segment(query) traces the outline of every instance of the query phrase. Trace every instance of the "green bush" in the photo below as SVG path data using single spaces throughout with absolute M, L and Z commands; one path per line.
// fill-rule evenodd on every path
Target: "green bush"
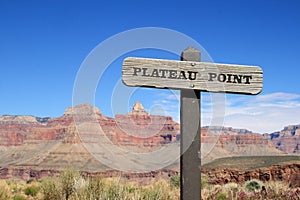
M 179 188 L 180 186 L 180 174 L 177 174 L 173 175 L 170 179 L 170 184 L 171 186 Z M 202 174 L 201 175 L 201 189 L 205 188 L 205 186 L 206 188 L 208 184 L 207 181 L 207 176 L 206 176 Z
M 201 189 L 203 189 L 207 187 L 208 185 L 208 180 L 207 182 L 208 179 L 206 175 L 202 174 L 201 175 Z
M 36 196 L 40 189 L 39 187 L 35 186 L 29 186 L 25 188 L 24 191 L 25 194 L 28 195 L 32 196 Z
M 69 169 L 61 173 L 60 179 L 62 192 L 66 200 L 68 200 L 71 196 L 76 190 L 75 185 L 76 187 L 76 183 L 81 179 L 79 172 L 72 169 Z
M 119 178 L 116 180 L 111 180 L 106 182 L 104 192 L 103 190 L 103 195 L 104 199 L 109 199 L 113 200 L 126 199 L 126 193 L 125 186 L 120 184 L 120 180 Z
M 108 186 L 108 187 L 106 191 L 106 195 L 107 199 L 117 200 L 122 199 L 126 198 L 125 197 L 125 194 L 124 194 L 122 186 L 118 185 L 112 185 Z
M 100 197 L 103 193 L 104 187 L 104 182 L 102 178 L 100 177 L 95 177 L 97 178 L 93 178 L 88 181 L 87 192 L 86 190 L 87 198 L 90 199 L 96 199 Z
M 247 190 L 251 192 L 259 190 L 261 190 L 262 186 L 263 185 L 261 181 L 254 179 L 253 180 L 247 181 L 244 186 L 246 189 Z
M 224 192 L 220 193 L 217 197 L 217 200 L 222 200 L 226 199 L 226 193 L 222 193 Z
M 177 174 L 173 175 L 170 179 L 170 185 L 174 187 L 180 187 L 180 174 Z
M 45 179 L 42 181 L 41 190 L 43 194 L 44 200 L 61 200 L 63 199 L 61 186 L 58 179 L 52 178 L 48 178 L 50 179 Z
M 25 197 L 20 195 L 15 195 L 13 198 L 13 200 L 29 200 Z

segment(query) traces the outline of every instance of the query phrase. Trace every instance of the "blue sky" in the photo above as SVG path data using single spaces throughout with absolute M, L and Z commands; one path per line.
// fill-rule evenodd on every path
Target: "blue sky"
M 300 2 L 296 0 L 264 1 L 253 0 L 249 1 L 111 1 L 18 1 L 0 0 L 0 85 L 1 95 L 0 114 L 47 116 L 54 117 L 62 115 L 66 108 L 72 105 L 73 86 L 78 72 L 82 63 L 89 54 L 99 43 L 116 34 L 131 29 L 143 27 L 159 27 L 171 29 L 187 35 L 195 40 L 203 46 L 216 63 L 230 63 L 261 66 L 264 72 L 264 86 L 263 91 L 259 96 L 226 95 L 226 108 L 225 125 L 242 128 L 246 128 L 259 132 L 268 132 L 279 130 L 285 125 L 299 123 L 300 105 L 299 77 L 300 71 L 299 65 L 300 49 Z M 138 88 L 128 101 L 130 105 L 137 100 L 141 101 L 147 110 L 155 113 L 156 107 L 164 106 L 165 113 L 172 115 L 178 121 L 178 102 L 173 93 Z M 114 88 L 121 75 L 121 62 L 123 56 L 112 63 L 103 80 L 98 87 L 95 96 L 95 103 L 105 115 L 112 116 L 116 114 L 112 107 L 112 96 L 109 90 L 100 90 L 103 85 L 107 88 Z M 130 55 L 144 56 L 171 59 L 179 59 L 179 57 L 165 52 L 146 50 L 132 53 Z M 203 124 L 209 124 L 209 105 L 204 93 L 203 104 Z M 124 113 L 131 108 L 126 106 Z

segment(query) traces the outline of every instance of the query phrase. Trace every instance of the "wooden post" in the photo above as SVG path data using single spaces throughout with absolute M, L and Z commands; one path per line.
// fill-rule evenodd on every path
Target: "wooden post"
M 191 90 L 181 89 L 180 106 L 180 122 L 181 128 L 180 151 L 181 154 L 180 159 L 180 171 L 181 193 L 181 200 L 197 200 L 201 199 L 201 173 L 200 169 L 201 165 L 200 154 L 201 147 L 200 134 L 201 129 L 200 116 L 200 90 Z M 189 47 L 183 51 L 181 55 L 181 61 L 191 61 L 200 62 L 200 51 L 192 47 Z M 190 87 L 193 87 L 192 82 Z
M 194 200 L 201 199 L 201 143 L 200 138 L 201 134 L 200 107 L 200 91 L 215 92 L 247 94 L 257 94 L 261 92 L 263 84 L 263 72 L 261 68 L 257 66 L 246 66 L 227 64 L 205 63 L 200 61 L 200 51 L 192 47 L 189 47 L 181 53 L 181 61 L 128 57 L 123 61 L 122 76 L 122 80 L 125 85 L 155 88 L 181 89 L 180 106 L 181 139 L 180 146 L 180 164 L 181 200 Z

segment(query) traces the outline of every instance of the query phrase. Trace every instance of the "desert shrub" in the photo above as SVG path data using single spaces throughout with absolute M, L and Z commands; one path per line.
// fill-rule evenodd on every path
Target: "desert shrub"
M 180 174 L 175 174 L 177 175 L 174 175 L 171 177 L 169 182 L 171 186 L 179 188 L 177 187 L 180 187 Z M 208 184 L 207 180 L 207 176 L 203 174 L 201 174 L 201 189 L 205 188 L 205 186 L 206 188 Z
M 127 199 L 126 189 L 124 185 L 120 184 L 120 178 L 116 178 L 118 179 L 108 179 L 105 181 L 105 185 L 104 189 L 103 194 L 102 193 L 104 199 L 109 199 L 114 200 L 125 199 L 123 200 Z
M 46 200 L 59 200 L 63 199 L 62 192 L 61 184 L 60 184 L 58 179 L 54 178 L 50 178 L 42 181 L 41 190 L 43 194 L 43 199 Z
M 116 183 L 112 183 L 112 184 L 107 185 L 105 192 L 105 195 L 107 199 L 117 200 L 120 199 L 124 199 L 124 193 L 122 189 L 124 189 L 120 185 Z
M 127 194 L 128 194 L 126 190 L 126 185 L 122 184 L 120 184 L 119 179 L 104 179 L 97 177 L 99 178 L 94 178 L 87 181 L 83 185 L 83 187 L 77 188 L 79 187 L 75 187 L 75 191 L 74 192 L 70 197 L 70 199 L 79 200 L 101 199 L 117 200 L 122 199 L 127 200 L 125 199 L 130 199 Z
M 126 185 L 125 189 L 127 192 L 131 194 L 131 193 L 135 193 L 137 191 L 137 187 L 130 185 Z
M 13 200 L 29 200 L 25 197 L 20 195 L 15 195 L 13 198 Z
M 104 185 L 102 179 L 98 178 L 96 178 L 85 180 L 81 178 L 76 182 L 74 186 L 75 190 L 70 199 L 75 200 L 85 200 L 98 199 L 102 199 Z
M 233 182 L 229 183 L 228 183 L 223 186 L 223 190 L 227 191 L 234 190 L 238 190 L 239 189 L 239 185 L 236 183 L 231 183 Z
M 206 188 L 208 185 L 208 179 L 206 175 L 202 174 L 201 175 L 201 189 Z
M 247 198 L 247 196 L 246 192 L 242 191 L 240 191 L 238 195 L 239 198 L 243 199 Z
M 87 188 L 86 190 L 86 194 L 88 195 L 86 195 L 88 199 L 96 199 L 98 196 L 98 198 L 102 195 L 104 188 L 104 182 L 102 178 L 100 177 L 95 177 L 97 178 L 90 179 L 88 182 Z
M 246 189 L 247 190 L 251 192 L 259 190 L 261 190 L 262 186 L 263 185 L 261 181 L 254 179 L 253 180 L 247 181 L 244 185 L 244 186 Z
M 159 180 L 161 181 L 156 182 L 151 185 L 147 187 L 143 188 L 140 189 L 141 195 L 141 199 L 146 200 L 150 200 L 154 199 L 159 200 L 168 200 L 179 199 L 178 195 L 176 195 L 176 191 L 175 193 L 167 182 L 163 180 Z
M 34 196 L 36 196 L 40 189 L 38 186 L 29 186 L 24 189 L 24 193 L 27 195 Z
M 180 187 L 180 174 L 177 174 L 173 175 L 170 179 L 170 185 L 174 187 Z
M 286 198 L 291 199 L 295 199 L 299 200 L 300 198 L 300 189 L 295 189 L 297 190 L 293 190 L 289 192 L 285 195 Z
M 77 184 L 79 180 L 82 179 L 82 178 L 79 173 L 79 172 L 72 169 L 68 169 L 63 172 L 62 173 L 60 177 L 61 187 L 61 189 L 62 193 L 66 200 L 68 200 L 71 196 L 76 190 L 76 182 Z
M 230 199 L 237 199 L 238 195 L 238 191 L 242 188 L 236 183 L 229 183 L 225 184 L 222 188 L 222 191 L 226 193 L 227 194 L 227 198 Z
M 288 183 L 281 181 L 273 181 L 265 184 L 267 195 L 268 198 L 271 199 L 287 199 L 286 195 L 290 193 L 291 189 Z M 289 198 L 292 199 L 294 198 Z
M 0 180 L 0 200 L 5 200 L 10 199 L 10 189 L 6 181 L 4 180 Z
M 10 191 L 14 194 L 19 194 L 23 189 L 23 184 L 18 180 L 8 180 L 7 183 L 8 184 L 10 189 L 12 190 Z
M 35 180 L 33 179 L 28 179 L 26 182 L 26 184 L 29 184 L 33 182 Z
M 217 200 L 222 200 L 226 199 L 226 193 L 223 192 L 217 195 Z
M 161 190 L 153 189 L 149 189 L 141 188 L 140 194 L 141 198 L 145 200 L 149 200 L 153 199 L 162 200 L 164 195 Z
M 209 185 L 209 186 L 201 190 L 201 195 L 202 199 L 216 199 L 216 196 L 222 192 L 222 186 L 218 185 Z

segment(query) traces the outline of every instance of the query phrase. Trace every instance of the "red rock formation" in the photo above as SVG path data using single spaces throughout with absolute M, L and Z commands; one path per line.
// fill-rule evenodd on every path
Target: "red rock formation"
M 277 132 L 270 134 L 266 134 L 268 138 L 270 138 L 274 145 L 280 150 L 284 152 L 291 153 L 295 153 L 300 154 L 300 125 L 291 125 L 284 127 L 284 129 L 279 132 Z
M 201 129 L 201 141 L 204 143 L 208 143 L 215 142 L 217 138 L 217 145 L 222 145 L 232 143 L 241 146 L 249 144 L 258 145 L 266 145 L 273 146 L 271 142 L 261 134 L 253 133 L 244 129 L 237 129 L 227 128 L 225 127 L 217 131 L 214 131 L 214 129 L 211 130 L 206 127 L 205 127 Z
M 132 145 L 142 147 L 154 147 L 163 144 L 176 141 L 176 135 L 178 135 L 180 127 L 178 123 L 174 122 L 171 117 L 152 115 L 148 114 L 143 107 L 138 101 L 133 107 L 132 112 L 126 115 L 116 115 L 114 119 L 109 118 L 101 120 L 99 122 L 104 132 L 111 140 L 115 144 L 128 146 Z
M 0 117 L 0 145 L 5 146 L 11 146 L 22 145 L 25 141 L 42 140 L 61 140 L 65 143 L 80 143 L 74 120 L 74 113 L 77 120 L 84 122 L 94 118 L 97 120 L 106 135 L 114 144 L 123 145 L 134 145 L 151 147 L 162 144 L 178 140 L 178 136 L 180 131 L 180 127 L 178 123 L 174 122 L 171 117 L 152 115 L 148 114 L 138 101 L 133 107 L 132 112 L 126 115 L 116 115 L 115 119 L 106 117 L 102 115 L 98 108 L 85 104 L 80 105 L 75 107 L 71 107 L 66 110 L 63 116 L 56 118 L 37 118 L 30 116 L 9 116 L 7 115 Z M 241 146 L 249 144 L 267 145 L 272 146 L 265 135 L 255 134 L 244 129 L 234 129 L 230 127 L 222 127 L 220 135 L 217 128 L 209 127 L 202 127 L 201 140 L 205 143 L 214 143 L 218 140 L 217 145 L 222 146 L 230 143 Z M 295 153 L 299 152 L 300 129 L 296 126 L 289 126 L 279 133 L 279 137 L 272 137 L 271 140 L 280 150 L 291 153 Z
M 103 116 L 98 108 L 85 104 L 68 108 L 62 116 L 55 118 L 38 118 L 30 116 L 9 116 L 7 115 L 0 117 L 0 159 L 0 166 L 19 166 L 18 170 L 14 172 L 6 172 L 4 168 L 0 172 L 6 174 L 24 174 L 19 176 L 25 176 L 30 177 L 32 173 L 39 173 L 43 174 L 44 172 L 32 172 L 46 166 L 52 169 L 59 169 L 61 165 L 68 166 L 69 164 L 80 165 L 79 169 L 84 169 L 85 164 L 79 164 L 83 159 L 88 163 L 95 164 L 96 168 L 101 165 L 86 151 L 82 144 L 77 131 L 78 123 L 85 123 L 92 120 L 100 125 L 106 136 L 113 144 L 121 146 L 133 146 L 143 151 L 150 151 L 158 148 L 167 143 L 178 142 L 180 127 L 178 123 L 173 121 L 171 117 L 152 115 L 147 112 L 140 103 L 136 103 L 131 113 L 117 115 L 113 118 Z M 276 151 L 272 152 L 272 149 L 276 150 L 272 142 L 264 135 L 256 134 L 243 129 L 222 128 L 220 135 L 217 127 L 213 128 L 203 127 L 201 133 L 201 139 L 203 143 L 208 143 L 215 144 L 209 160 L 219 157 L 234 155 L 247 154 L 250 150 L 252 154 L 265 153 L 277 153 Z M 299 131 L 297 128 L 293 137 L 299 135 Z M 299 145 L 293 148 L 299 149 Z M 39 148 L 37 151 L 33 148 Z M 16 152 L 19 150 L 23 152 Z
M 253 179 L 257 179 L 263 181 L 285 181 L 289 183 L 291 187 L 300 187 L 300 164 L 287 164 L 285 165 L 275 165 L 270 167 L 253 170 L 247 171 L 243 171 L 235 169 L 227 169 L 229 168 L 221 169 L 210 169 L 212 168 L 202 170 L 202 172 L 208 176 L 209 183 L 214 184 L 225 184 L 231 182 L 242 184 L 246 181 Z
M 31 169 L 43 168 L 61 169 L 61 166 L 66 166 L 73 165 L 74 168 L 82 169 L 83 166 L 89 169 L 99 168 L 103 169 L 101 164 L 87 152 L 80 139 L 78 132 L 78 125 L 88 123 L 92 121 L 99 124 L 107 137 L 113 144 L 121 146 L 134 146 L 135 150 L 144 152 L 156 150 L 166 143 L 176 142 L 176 135 L 179 134 L 179 124 L 173 121 L 171 117 L 157 116 L 148 114 L 141 105 L 137 103 L 134 107 L 132 112 L 126 115 L 117 115 L 115 119 L 103 116 L 98 109 L 87 104 L 83 104 L 78 106 L 68 108 L 63 116 L 55 118 L 39 118 L 23 116 L 6 116 L 0 117 L 0 156 L 0 166 L 21 166 L 26 167 L 31 166 Z M 83 162 L 76 158 L 86 159 Z
M 122 173 L 119 171 L 113 170 L 109 170 L 100 172 L 80 171 L 81 175 L 86 178 L 89 177 L 100 177 L 104 178 L 119 177 L 126 179 L 126 181 L 131 181 L 138 182 L 142 184 L 148 184 L 152 182 L 150 181 L 157 180 L 163 178 L 168 178 L 178 173 L 177 171 L 165 169 L 154 171 L 139 173 Z M 27 168 L 0 168 L 0 179 L 4 179 L 17 178 L 23 180 L 29 180 L 33 179 L 37 180 L 41 178 L 48 177 L 53 177 L 57 176 L 62 172 L 59 170 L 46 169 L 44 170 L 39 170 Z

